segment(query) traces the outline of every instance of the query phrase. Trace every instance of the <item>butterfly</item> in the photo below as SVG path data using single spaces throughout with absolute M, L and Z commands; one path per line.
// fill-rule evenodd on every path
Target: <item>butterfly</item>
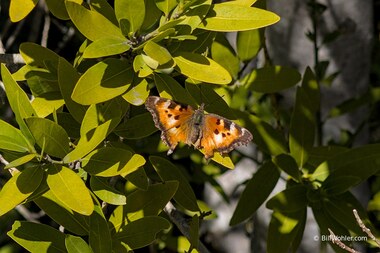
M 161 138 L 165 144 L 169 147 L 168 156 L 173 152 L 179 142 L 182 142 L 188 145 L 192 145 L 197 149 L 203 149 L 205 157 L 207 161 L 213 157 L 215 152 L 219 152 L 223 155 L 227 154 L 239 145 L 247 145 L 253 138 L 251 133 L 246 129 L 227 119 L 215 114 L 205 114 L 204 109 L 204 103 L 198 109 L 194 110 L 191 106 L 176 102 L 172 100 L 155 96 L 149 96 L 145 103 L 147 110 L 152 114 L 155 125 L 158 129 L 162 131 Z

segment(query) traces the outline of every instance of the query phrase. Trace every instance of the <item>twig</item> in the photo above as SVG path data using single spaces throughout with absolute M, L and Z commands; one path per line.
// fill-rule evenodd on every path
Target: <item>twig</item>
M 50 18 L 48 9 L 46 3 L 44 3 L 42 9 L 43 9 L 45 13 L 44 24 L 42 34 L 41 42 L 41 46 L 46 47 L 47 47 L 47 44 L 50 27 L 51 23 L 51 19 Z
M 12 168 L 14 167 L 8 169 L 8 170 L 12 176 L 13 176 L 20 171 L 16 168 Z M 0 153 L 0 163 L 4 164 L 5 166 L 9 164 L 9 163 Z
M 366 233 L 371 239 L 375 241 L 375 242 L 380 248 L 380 240 L 377 239 L 372 233 L 370 229 L 366 227 L 361 219 L 358 214 L 356 209 L 353 209 L 353 212 L 357 222 L 360 227 L 364 233 Z
M 22 57 L 21 54 L 0 54 L 0 62 L 2 63 L 6 63 L 4 64 L 8 65 L 25 64 L 25 62 Z
M 183 216 L 174 206 L 171 202 L 167 202 L 169 203 L 165 206 L 164 211 L 166 212 L 170 219 L 177 227 L 186 238 L 190 241 L 189 223 L 188 222 Z M 198 248 L 197 250 L 201 253 L 209 253 L 209 251 L 201 241 L 199 240 L 198 244 Z
M 357 251 L 356 250 L 349 247 L 339 240 L 339 239 L 328 227 L 328 230 L 330 234 L 331 242 L 335 244 L 344 250 L 348 251 L 346 252 L 355 253 L 359 253 L 361 252 Z
M 21 30 L 21 29 L 25 23 L 25 19 L 24 19 L 17 24 L 15 29 L 11 29 L 13 30 L 13 32 L 9 37 L 5 44 L 5 48 L 6 50 L 10 48 L 13 44 L 19 34 Z
M 15 208 L 21 216 L 22 216 L 28 221 L 38 223 L 42 223 L 37 219 L 39 218 L 45 215 L 46 214 L 42 211 L 37 213 L 33 213 L 29 211 L 26 207 L 22 205 L 19 205 L 15 207 Z

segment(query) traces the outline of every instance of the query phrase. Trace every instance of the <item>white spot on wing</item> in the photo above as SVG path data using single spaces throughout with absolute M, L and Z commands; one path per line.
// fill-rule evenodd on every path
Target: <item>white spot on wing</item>
M 217 134 L 219 135 L 214 135 L 214 140 L 216 144 L 219 144 L 223 142 L 223 139 L 222 134 Z
M 173 116 L 168 119 L 168 123 L 171 127 L 172 126 L 178 121 L 176 120 L 175 120 Z

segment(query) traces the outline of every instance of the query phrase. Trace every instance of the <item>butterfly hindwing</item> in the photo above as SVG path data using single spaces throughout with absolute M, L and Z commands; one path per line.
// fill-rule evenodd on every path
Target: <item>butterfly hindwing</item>
M 208 159 L 213 156 L 214 152 L 219 152 L 225 154 L 231 151 L 238 146 L 243 145 L 247 145 L 252 139 L 252 134 L 246 129 L 241 127 L 235 123 L 229 120 L 218 115 L 212 114 L 206 114 L 204 117 L 204 123 L 202 131 L 202 138 L 200 142 L 201 146 L 204 150 L 206 159 Z
M 169 153 L 171 153 L 179 142 L 187 142 L 188 138 L 189 126 L 188 122 L 193 114 L 195 112 L 191 106 L 187 105 L 180 104 L 168 99 L 163 98 L 154 96 L 149 96 L 145 104 L 147 109 L 151 112 L 156 127 L 162 131 L 161 137 L 165 144 L 170 147 Z

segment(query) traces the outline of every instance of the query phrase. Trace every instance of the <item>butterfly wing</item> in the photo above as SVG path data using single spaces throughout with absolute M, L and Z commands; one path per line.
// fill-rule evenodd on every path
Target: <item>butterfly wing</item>
M 190 121 L 194 111 L 192 107 L 188 105 L 177 103 L 171 100 L 155 96 L 149 96 L 145 104 L 148 111 L 152 114 L 154 122 L 156 127 L 162 131 L 161 136 L 164 143 L 170 148 L 168 154 L 172 153 L 175 148 L 180 141 L 189 144 L 189 134 L 191 129 Z
M 200 141 L 200 148 L 203 148 L 205 152 L 205 158 L 210 159 L 214 154 L 214 152 L 219 152 L 225 154 L 231 151 L 238 146 L 243 145 L 247 145 L 253 138 L 251 133 L 246 129 L 229 120 L 214 114 L 206 114 L 204 117 L 204 124 L 202 130 L 202 137 Z

